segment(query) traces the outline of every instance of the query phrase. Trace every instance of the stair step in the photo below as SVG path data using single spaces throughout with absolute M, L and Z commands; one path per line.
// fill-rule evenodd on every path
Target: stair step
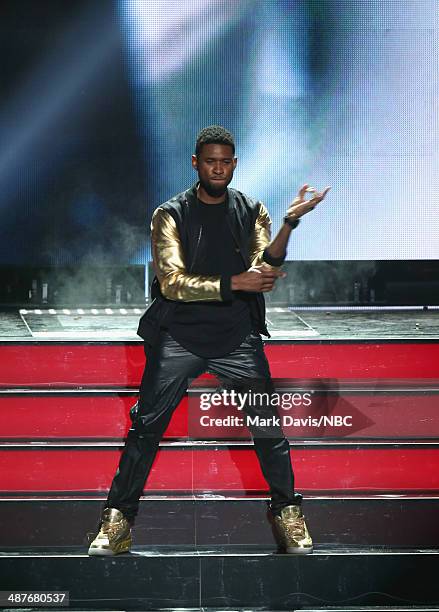
M 138 387 L 145 363 L 143 343 L 134 341 L 8 341 L 3 339 L 0 345 L 2 365 L 0 388 L 37 386 L 65 388 L 81 386 L 106 387 Z M 405 379 L 428 378 L 437 380 L 439 376 L 439 343 L 434 339 L 421 341 L 379 340 L 354 340 L 270 341 L 266 343 L 266 352 L 273 378 L 335 379 L 354 378 L 371 379 L 394 378 Z
M 311 398 L 310 405 L 279 409 L 285 434 L 292 439 L 325 438 L 439 438 L 439 413 L 437 406 L 439 388 L 436 381 L 405 382 L 384 380 L 377 383 L 338 381 L 333 384 L 298 381 L 296 389 L 308 389 Z M 68 439 L 123 439 L 131 426 L 129 411 L 139 397 L 132 389 L 110 390 L 58 390 L 54 391 L 30 389 L 19 391 L 0 391 L 0 430 L 2 439 L 50 440 L 55 438 Z M 216 423 L 215 419 L 223 419 L 227 416 L 242 418 L 242 412 L 233 407 L 213 406 L 207 411 L 200 411 L 199 396 L 202 389 L 195 389 L 179 403 L 164 438 L 229 439 L 248 439 L 249 435 L 245 426 L 228 426 L 222 421 Z
M 313 382 L 307 387 L 312 398 L 310 405 L 284 409 L 279 409 L 286 436 L 292 439 L 327 438 L 439 438 L 438 386 L 423 382 L 423 387 L 413 387 L 413 383 L 390 386 L 390 381 L 383 381 L 382 386 L 370 389 L 368 385 L 332 386 L 323 389 Z M 64 439 L 121 439 L 125 437 L 130 426 L 129 410 L 137 401 L 137 394 L 128 389 L 113 391 L 108 390 L 44 391 L 31 389 L 26 391 L 0 391 L 0 430 L 2 439 L 39 440 L 59 438 Z M 184 397 L 174 414 L 164 438 L 228 439 L 249 439 L 249 434 L 245 426 L 228 426 L 223 420 L 226 416 L 242 418 L 242 412 L 233 407 L 213 406 L 207 411 L 200 410 L 199 397 L 201 390 L 191 391 L 189 397 Z
M 439 600 L 439 549 L 413 549 L 401 550 L 383 547 L 316 546 L 312 555 L 296 555 L 276 554 L 272 547 L 252 546 L 163 547 L 148 548 L 134 547 L 133 552 L 112 559 L 88 557 L 82 549 L 66 551 L 58 548 L 36 552 L 0 554 L 1 590 L 42 591 L 69 591 L 71 609 L 126 609 L 140 610 L 179 607 L 235 608 L 245 606 L 249 609 L 291 610 L 304 607 L 351 606 L 388 606 L 396 611 L 399 606 L 421 606 L 436 605 Z
M 439 443 L 423 442 L 336 442 L 295 443 L 290 448 L 297 489 L 306 492 L 316 491 L 375 492 L 439 492 Z M 3 443 L 0 447 L 0 491 L 8 493 L 60 492 L 95 492 L 108 490 L 119 461 L 120 449 L 117 444 Z M 231 443 L 173 443 L 165 442 L 161 446 L 147 483 L 146 491 L 173 492 L 211 492 L 258 493 L 266 491 L 267 486 L 261 472 L 252 443 L 241 442 Z
M 132 390 L 127 389 L 115 391 L 103 390 L 85 391 L 38 391 L 33 389 L 25 392 L 0 392 L 0 431 L 2 440 L 13 439 L 42 440 L 65 439 L 124 439 L 131 425 L 129 412 L 139 396 Z M 187 438 L 187 400 L 186 396 L 174 414 L 164 438 Z
M 427 548 L 439 545 L 439 525 L 437 519 L 439 508 L 439 496 L 347 496 L 339 493 L 335 496 L 306 496 L 303 501 L 303 510 L 315 544 L 358 545 Z M 171 545 L 273 545 L 274 539 L 267 516 L 267 497 L 248 497 L 194 496 L 174 497 L 143 497 L 133 531 L 134 542 L 139 546 Z M 100 498 L 0 498 L 0 534 L 1 550 L 18 550 L 23 548 L 72 547 L 84 547 L 86 533 L 96 531 L 105 502 L 105 495 Z

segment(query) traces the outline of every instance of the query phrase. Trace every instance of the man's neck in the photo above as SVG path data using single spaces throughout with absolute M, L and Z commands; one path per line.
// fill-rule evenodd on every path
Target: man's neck
M 197 198 L 206 204 L 220 204 L 224 202 L 226 198 L 226 190 L 224 193 L 217 197 L 210 196 L 203 188 L 201 185 L 198 185 L 197 192 Z

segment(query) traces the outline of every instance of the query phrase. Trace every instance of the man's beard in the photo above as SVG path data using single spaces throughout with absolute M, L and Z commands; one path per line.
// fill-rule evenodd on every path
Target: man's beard
M 220 185 L 216 186 L 209 183 L 205 182 L 200 179 L 200 184 L 206 193 L 211 197 L 218 198 L 226 193 L 228 184 L 232 181 L 232 177 L 228 181 Z

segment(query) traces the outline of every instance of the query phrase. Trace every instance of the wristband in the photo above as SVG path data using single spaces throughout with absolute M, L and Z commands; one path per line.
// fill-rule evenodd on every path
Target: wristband
M 299 224 L 300 223 L 300 219 L 291 219 L 287 216 L 285 216 L 283 220 L 285 221 L 283 222 L 287 224 L 293 229 L 295 229 Z

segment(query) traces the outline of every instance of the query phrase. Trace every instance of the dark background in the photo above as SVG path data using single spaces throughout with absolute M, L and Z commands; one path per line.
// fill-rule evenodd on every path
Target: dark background
M 0 55 L 3 59 L 0 71 L 0 223 L 2 238 L 0 242 L 0 265 L 11 264 L 45 265 L 133 263 L 145 239 L 147 190 L 145 183 L 141 143 L 137 134 L 119 27 L 112 2 L 83 0 L 72 2 L 21 0 L 17 2 L 2 2 L 0 6 Z

